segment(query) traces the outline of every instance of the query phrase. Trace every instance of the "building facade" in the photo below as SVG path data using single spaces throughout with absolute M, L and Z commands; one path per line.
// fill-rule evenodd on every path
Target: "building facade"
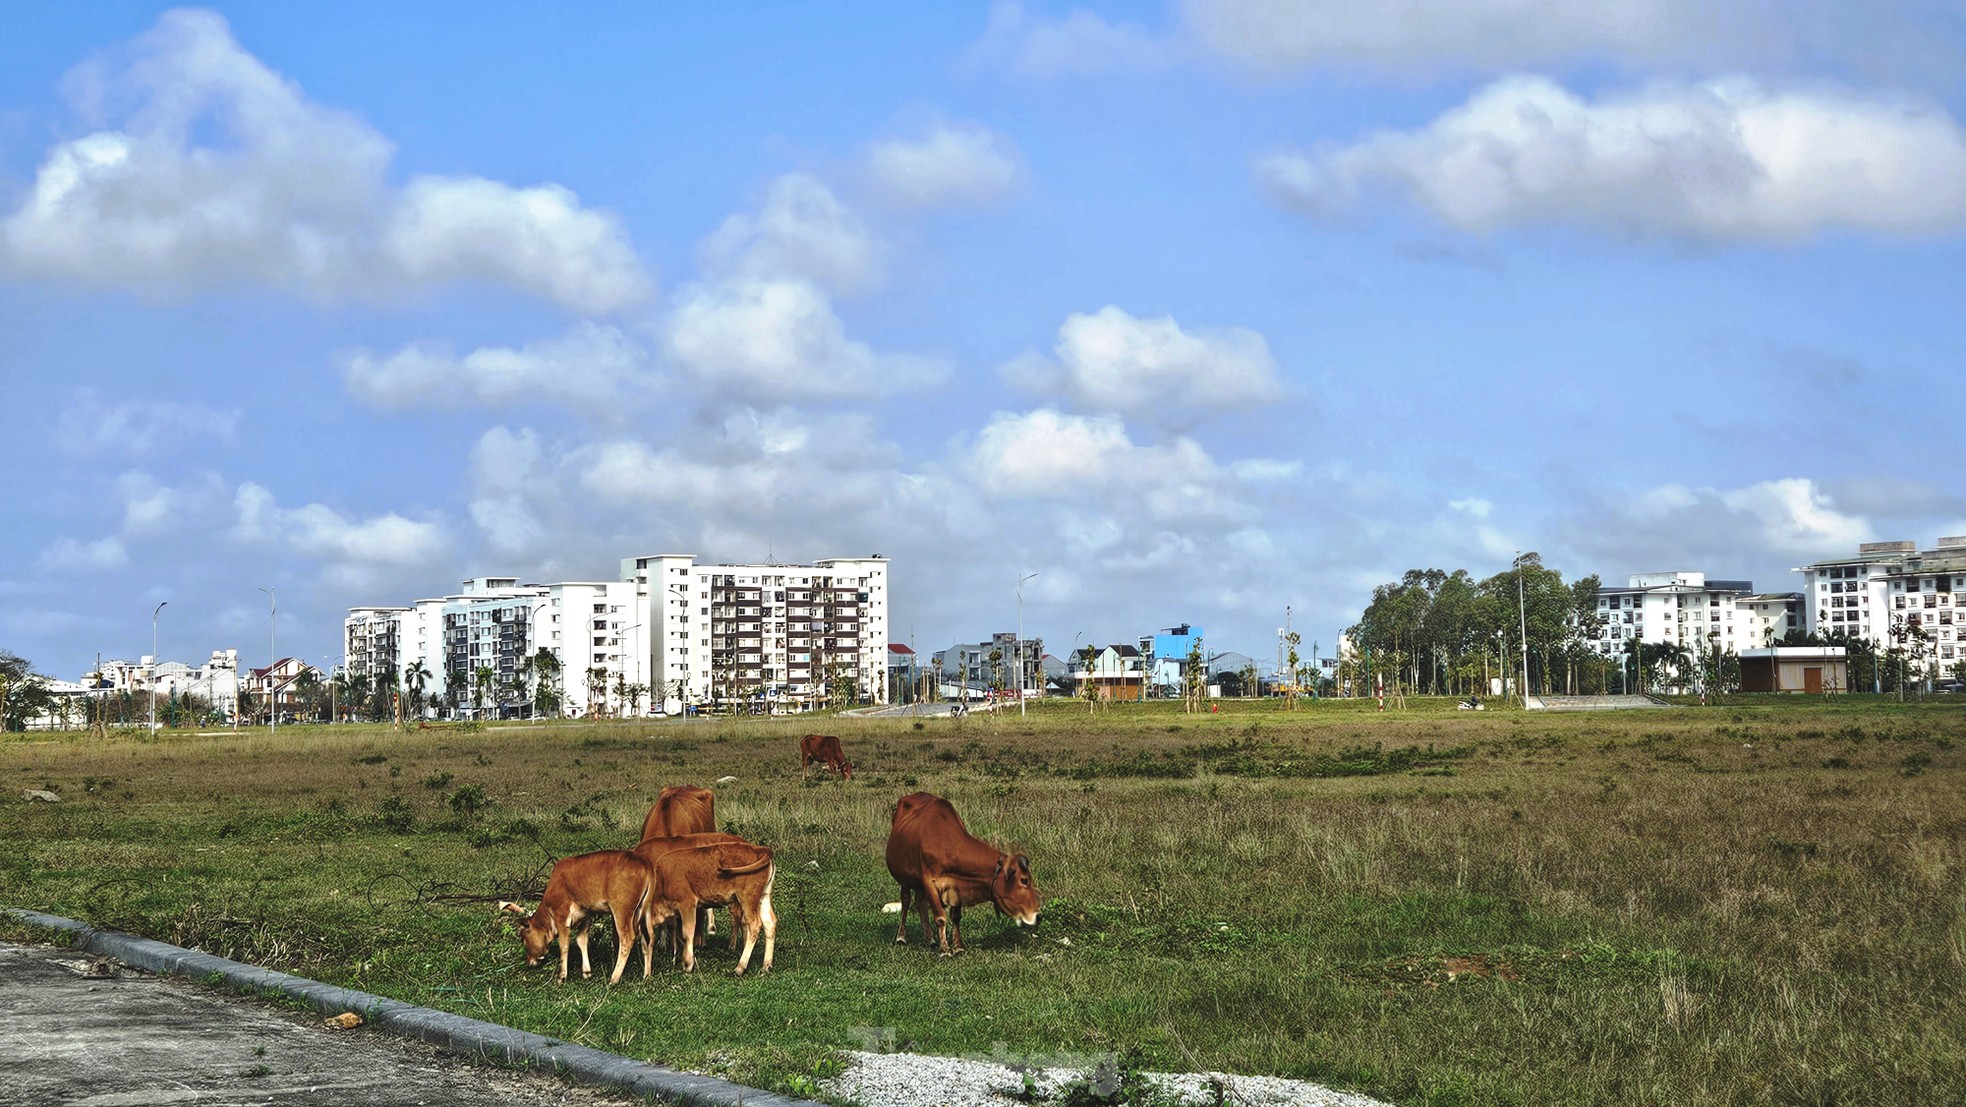
M 1920 551 L 1915 541 L 1863 543 L 1854 557 L 1820 561 L 1795 570 L 1803 575 L 1809 630 L 1819 635 L 1843 634 L 1866 641 L 1880 651 L 1896 649 L 1906 652 L 1919 679 L 1950 674 L 1966 656 L 1962 646 L 1959 596 L 1966 595 L 1966 536 L 1941 537 L 1931 550 Z

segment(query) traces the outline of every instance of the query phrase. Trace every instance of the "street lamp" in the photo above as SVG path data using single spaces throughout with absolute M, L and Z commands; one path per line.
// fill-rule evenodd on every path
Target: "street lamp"
M 1529 648 L 1526 629 L 1526 599 L 1521 551 L 1518 550 L 1515 567 L 1518 583 L 1519 611 L 1520 628 L 1522 636 L 1522 702 L 1526 711 L 1529 686 Z
M 623 628 L 622 632 L 628 648 L 632 650 L 632 631 L 640 628 L 644 625 L 639 623 Z M 631 685 L 639 686 L 640 655 L 636 655 L 635 659 L 634 680 Z
M 1026 672 L 1023 653 L 1021 610 L 1021 592 L 1023 584 L 1039 575 L 1034 572 L 1021 577 L 1016 587 L 1017 605 L 1017 633 L 1016 650 L 1018 670 L 1018 683 L 1020 716 L 1026 715 Z
M 150 693 L 150 731 L 154 740 L 157 730 L 156 721 L 156 691 L 158 660 L 157 653 L 157 636 L 158 616 L 162 608 L 168 605 L 168 600 L 157 604 L 153 611 L 153 652 L 151 656 Z
M 278 706 L 276 676 L 274 669 L 277 663 L 275 643 L 275 622 L 277 614 L 277 601 L 276 588 L 261 586 L 258 590 L 269 594 L 269 661 L 267 683 L 269 706 L 270 735 L 277 735 L 277 724 Z

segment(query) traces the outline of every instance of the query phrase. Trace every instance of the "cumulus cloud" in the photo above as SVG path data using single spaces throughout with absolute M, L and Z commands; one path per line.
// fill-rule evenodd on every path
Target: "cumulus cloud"
M 892 203 L 911 208 L 984 207 L 1004 199 L 1018 187 L 1022 175 L 1021 160 L 1015 145 L 1006 137 L 980 125 L 938 122 L 919 138 L 887 140 L 873 144 L 866 153 L 866 171 L 875 189 Z
M 468 512 L 490 549 L 502 558 L 544 554 L 559 532 L 545 517 L 545 506 L 556 498 L 550 465 L 537 433 L 529 428 L 517 431 L 497 426 L 483 433 L 471 450 L 469 463 L 472 491 Z
M 709 393 L 764 405 L 871 397 L 922 387 L 944 378 L 947 369 L 932 358 L 879 352 L 846 336 L 844 326 L 823 291 L 808 281 L 788 278 L 747 280 L 701 285 L 688 291 L 673 313 L 668 333 L 668 348 L 678 366 Z
M 1205 414 L 1250 407 L 1275 400 L 1283 393 L 1280 368 L 1260 333 L 1239 327 L 1185 330 L 1171 317 L 1141 319 L 1111 305 L 1093 314 L 1072 314 L 1061 327 L 1052 359 L 1029 353 L 1004 366 L 1003 375 L 1013 384 L 1039 395 L 1062 395 L 1074 405 L 1090 410 L 1119 413 L 1138 420 L 1173 426 L 1192 424 Z
M 1875 521 L 1841 504 L 1813 479 L 1797 477 L 1772 480 L 1731 488 L 1670 483 L 1653 487 L 1627 500 L 1599 502 L 1569 521 L 1569 543 L 1598 566 L 1627 566 L 1633 571 L 1701 569 L 1723 576 L 1738 574 L 1743 566 L 1786 560 L 1783 568 L 1823 558 L 1853 554 L 1859 544 L 1877 538 Z
M 329 580 L 344 587 L 362 587 L 384 572 L 433 567 L 447 554 L 450 546 L 440 526 L 432 522 L 412 520 L 394 512 L 355 520 L 316 502 L 292 509 L 280 507 L 269 489 L 250 481 L 240 484 L 234 498 L 235 517 L 230 537 L 245 543 L 275 547 L 324 561 Z
M 202 440 L 232 442 L 243 414 L 239 409 L 221 409 L 202 404 L 140 399 L 112 401 L 93 389 L 76 390 L 57 418 L 53 432 L 53 444 L 62 452 L 78 456 L 122 455 L 140 456 L 158 453 Z
M 58 539 L 39 554 L 38 561 L 40 567 L 46 570 L 63 573 L 85 573 L 119 569 L 128 565 L 128 551 L 123 541 L 113 535 L 92 541 L 82 541 L 65 537 Z
M 1422 0 L 1378 0 L 1372 3 L 1333 3 L 1326 0 L 1184 0 L 1180 7 L 1186 29 L 1202 47 L 1235 66 L 1263 74 L 1278 75 L 1316 67 L 1436 70 L 1442 66 L 1490 70 L 1584 59 L 1612 59 L 1654 63 L 1709 61 L 1724 52 L 1738 62 L 1779 54 L 1788 35 L 1782 20 L 1764 5 L 1728 0 L 1465 0 L 1446 5 Z
M 149 537 L 174 530 L 193 530 L 208 525 L 229 496 L 226 484 L 216 473 L 208 473 L 173 484 L 165 483 L 152 474 L 141 470 L 133 470 L 119 475 L 115 490 L 122 506 L 121 532 L 125 538 Z
M 1272 156 L 1259 163 L 1261 180 L 1282 203 L 1322 217 L 1349 212 L 1378 187 L 1406 193 L 1443 222 L 1472 232 L 1525 224 L 1573 224 L 1691 239 L 1792 241 L 1829 228 L 1911 233 L 1966 225 L 1966 135 L 1951 117 L 1931 102 L 1827 88 L 1776 90 L 1745 79 L 1658 86 L 1589 103 L 1542 77 L 1500 80 L 1419 131 L 1381 133 L 1350 146 Z
M 1034 15 L 1012 0 L 1001 0 L 993 5 L 985 35 L 967 51 L 967 61 L 971 66 L 1006 70 L 1020 76 L 1040 79 L 1066 76 L 1156 72 L 1179 64 L 1184 51 L 1178 42 L 1130 23 L 1112 23 L 1098 14 L 1080 9 L 1057 18 Z
M 564 335 L 518 348 L 484 346 L 459 357 L 450 347 L 430 342 L 412 344 L 387 355 L 357 349 L 343 360 L 345 382 L 356 397 L 376 408 L 397 411 L 468 404 L 498 406 L 556 401 L 601 414 L 614 414 L 622 402 L 655 387 L 647 349 L 618 327 L 582 321 Z
M 82 67 L 71 80 L 79 115 L 113 115 L 114 121 L 48 151 L 22 203 L 0 223 L 0 268 L 15 274 L 162 292 L 213 286 L 265 285 L 327 298 L 361 296 L 437 282 L 480 280 L 502 284 L 584 312 L 616 311 L 646 297 L 650 284 L 613 216 L 583 208 L 574 193 L 553 185 L 521 189 L 477 178 L 415 177 L 399 192 L 386 182 L 392 144 L 354 115 L 309 102 L 296 86 L 240 47 L 223 17 L 209 11 L 174 10 L 120 56 Z
M 1240 517 L 1249 513 L 1246 498 L 1234 475 L 1220 467 L 1196 441 L 1180 436 L 1165 444 L 1135 444 L 1121 419 L 1111 415 L 1080 416 L 1043 408 L 1026 413 L 996 413 L 977 435 L 962 467 L 985 495 L 998 499 L 1048 499 L 1102 506 L 1122 504 L 1158 520 Z
M 774 180 L 757 212 L 732 214 L 705 242 L 701 252 L 705 272 L 714 279 L 738 281 L 792 277 L 814 282 L 842 295 L 864 292 L 878 284 L 881 274 L 880 246 L 863 221 L 818 179 L 803 173 L 791 173 Z

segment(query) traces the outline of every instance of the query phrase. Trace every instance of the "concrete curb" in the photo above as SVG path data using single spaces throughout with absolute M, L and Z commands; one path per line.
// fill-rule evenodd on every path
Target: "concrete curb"
M 254 966 L 66 918 L 17 908 L 4 908 L 5 913 L 32 925 L 71 934 L 74 947 L 155 973 L 209 980 L 216 978 L 241 991 L 284 995 L 329 1016 L 353 1010 L 371 1025 L 473 1057 L 508 1065 L 543 1069 L 584 1081 L 691 1107 L 822 1107 L 813 1101 L 794 1099 L 708 1076 L 696 1075 L 498 1025 Z

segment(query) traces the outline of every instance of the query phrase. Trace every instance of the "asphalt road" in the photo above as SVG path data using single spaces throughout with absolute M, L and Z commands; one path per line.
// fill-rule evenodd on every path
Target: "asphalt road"
M 468 1107 L 603 1107 L 643 1102 L 568 1084 L 555 1078 L 473 1062 L 409 1040 L 365 1029 L 327 1029 L 315 1014 L 141 972 L 89 954 L 56 948 L 0 943 L 0 1104 L 118 1107 L 159 1104 L 234 1105 L 350 1105 L 354 1107 L 405 1107 L 422 1104 Z

